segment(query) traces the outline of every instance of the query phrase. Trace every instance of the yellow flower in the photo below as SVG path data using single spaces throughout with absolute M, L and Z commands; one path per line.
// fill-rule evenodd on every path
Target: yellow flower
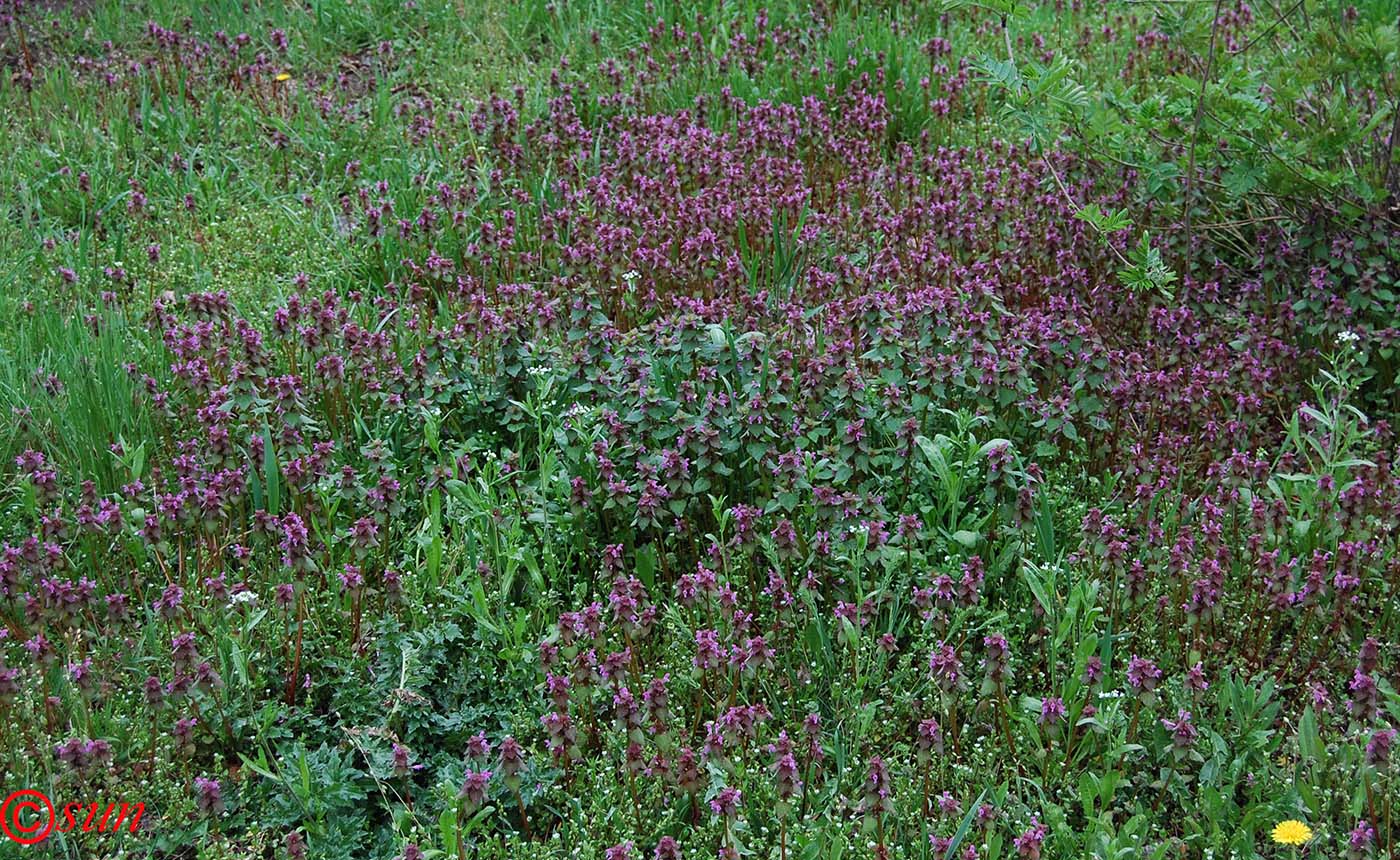
M 1300 821 L 1290 819 L 1277 824 L 1271 834 L 1273 841 L 1280 844 L 1295 846 L 1302 845 L 1311 839 L 1313 834 L 1309 826 Z
M 285 73 L 280 73 L 275 77 L 275 81 L 280 82 L 285 82 L 291 78 L 291 74 L 283 72 Z

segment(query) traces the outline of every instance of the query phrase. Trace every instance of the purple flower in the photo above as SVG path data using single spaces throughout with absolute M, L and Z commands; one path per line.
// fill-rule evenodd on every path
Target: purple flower
M 1366 674 L 1372 673 L 1379 667 L 1380 659 L 1380 642 L 1373 637 L 1367 637 L 1359 648 L 1357 671 Z
M 915 741 L 919 757 L 921 762 L 927 763 L 932 752 L 942 754 L 944 750 L 944 741 L 940 725 L 935 718 L 927 718 L 918 723 Z
M 1389 764 L 1393 745 L 1397 736 L 1397 730 L 1388 728 L 1376 730 L 1370 737 L 1365 747 L 1365 760 L 1367 764 L 1380 768 L 1384 768 Z
M 1186 753 L 1194 743 L 1198 735 L 1198 731 L 1192 723 L 1192 716 L 1189 710 L 1180 709 L 1176 721 L 1163 718 L 1161 723 L 1171 735 L 1173 750 L 1180 757 Z
M 1206 681 L 1202 662 L 1197 661 L 1186 673 L 1185 684 L 1188 689 L 1194 692 L 1199 693 L 1204 692 L 1209 689 L 1210 684 Z
M 1042 700 L 1040 717 L 1038 721 L 1040 725 L 1057 729 L 1067 716 L 1067 709 L 1062 699 L 1058 697 L 1047 697 Z
M 994 633 L 983 638 L 984 652 L 982 663 L 985 674 L 983 692 L 988 693 L 1002 689 L 1011 676 L 1010 667 L 1010 652 L 1008 640 L 1002 634 Z
M 1346 860 L 1363 860 L 1370 854 L 1376 838 L 1376 830 L 1368 821 L 1360 820 L 1349 834 L 1346 851 Z
M 717 816 L 732 820 L 736 817 L 743 801 L 742 794 L 738 789 L 731 787 L 724 787 L 710 801 L 709 805 L 713 813 Z
M 63 743 L 55 746 L 54 750 L 57 760 L 66 764 L 74 770 L 80 772 L 87 767 L 87 762 L 85 750 L 86 746 L 80 739 L 72 738 Z
M 658 842 L 653 855 L 653 860 L 682 860 L 682 854 L 678 843 L 672 836 L 663 836 Z
M 392 770 L 395 777 L 401 778 L 409 775 L 414 769 L 411 763 L 411 753 L 408 748 L 398 743 L 393 743 L 391 750 Z
M 1346 705 L 1347 711 L 1355 724 L 1366 725 L 1374 721 L 1379 711 L 1380 693 L 1374 678 L 1358 669 L 1348 685 L 1351 696 Z
M 958 816 L 962 810 L 959 802 L 951 792 L 944 790 L 937 799 L 937 804 L 941 815 L 950 818 L 954 818 Z
M 1163 676 L 1162 671 L 1151 661 L 1132 654 L 1130 658 L 1127 673 L 1127 680 L 1130 687 L 1144 704 L 1150 704 L 1155 698 L 1155 690 Z
M 203 777 L 197 777 L 194 782 L 196 806 L 201 813 L 208 815 L 221 815 L 225 809 L 220 781 Z
M 187 756 L 193 754 L 195 750 L 195 746 L 193 734 L 198 722 L 196 718 L 180 718 L 175 723 L 171 732 L 172 738 L 175 744 L 175 749 L 178 754 Z
M 894 809 L 891 794 L 891 785 L 887 767 L 880 756 L 874 756 L 870 759 L 867 776 L 863 788 L 861 811 L 868 815 L 877 815 L 889 813 Z
M 487 789 L 492 776 L 492 771 L 474 771 L 468 770 L 458 794 L 459 799 L 464 800 L 469 811 L 476 811 L 484 802 Z
M 961 688 L 963 683 L 962 674 L 962 663 L 952 646 L 945 642 L 940 642 L 930 654 L 929 663 L 932 678 L 944 692 L 952 692 Z
M 467 741 L 466 753 L 469 758 L 477 760 L 484 760 L 490 754 L 492 747 L 483 731 L 478 733 Z
M 519 773 L 523 770 L 525 762 L 524 751 L 520 744 L 511 736 L 507 736 L 501 740 L 500 751 L 500 764 L 502 776 L 510 787 L 514 788 L 518 786 L 519 780 Z
M 1038 821 L 1038 817 L 1033 817 L 1030 826 L 1014 839 L 1014 846 L 1019 856 L 1025 860 L 1040 860 L 1043 842 L 1048 834 L 1048 829 Z

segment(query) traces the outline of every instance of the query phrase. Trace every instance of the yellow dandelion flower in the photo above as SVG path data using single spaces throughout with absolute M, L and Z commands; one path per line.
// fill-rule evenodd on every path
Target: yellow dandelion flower
M 1296 846 L 1304 844 L 1312 838 L 1313 832 L 1308 825 L 1300 821 L 1290 819 L 1278 823 L 1272 831 L 1271 835 L 1274 842 L 1285 845 Z
M 275 76 L 275 81 L 279 82 L 283 82 L 288 81 L 291 77 L 290 73 L 280 73 Z

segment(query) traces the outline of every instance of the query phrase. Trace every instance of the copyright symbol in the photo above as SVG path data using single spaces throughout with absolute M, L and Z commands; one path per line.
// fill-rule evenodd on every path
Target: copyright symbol
M 0 828 L 9 839 L 22 845 L 31 845 L 42 841 L 48 836 L 55 824 L 54 808 L 48 798 L 37 790 L 25 789 L 12 792 L 0 806 Z M 35 817 L 27 825 L 21 818 L 27 811 Z

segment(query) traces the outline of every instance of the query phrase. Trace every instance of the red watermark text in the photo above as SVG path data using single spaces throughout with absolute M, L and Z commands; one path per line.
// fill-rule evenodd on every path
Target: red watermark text
M 11 792 L 0 805 L 0 828 L 6 838 L 22 845 L 38 844 L 55 832 L 66 833 L 80 830 L 84 832 L 115 833 L 124 829 L 130 833 L 137 833 L 144 810 L 144 804 L 81 802 L 69 802 L 57 809 L 46 795 L 32 788 Z

